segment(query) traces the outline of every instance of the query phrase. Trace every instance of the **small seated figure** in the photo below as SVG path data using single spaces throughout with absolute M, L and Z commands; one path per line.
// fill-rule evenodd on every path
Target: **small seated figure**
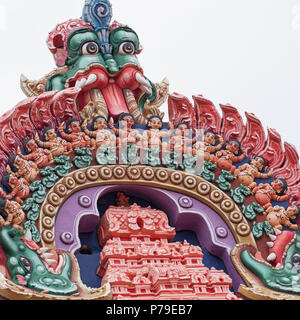
M 25 199 L 30 195 L 30 191 L 29 184 L 24 178 L 19 178 L 19 179 L 13 174 L 5 174 L 2 179 L 2 185 L 6 188 L 9 193 L 7 196 L 4 191 L 0 188 L 0 196 L 8 200 L 12 200 L 14 198 L 16 202 L 20 203 L 22 206 L 23 202 L 23 199 Z
M 62 155 L 69 155 L 72 150 L 72 145 L 65 140 L 59 137 L 57 137 L 57 135 L 53 127 L 48 127 L 43 130 L 43 137 L 45 141 L 41 141 L 38 135 L 36 135 L 35 140 L 40 147 L 46 149 L 44 148 L 49 149 L 51 154 L 53 158 L 58 157 Z
M 284 207 L 277 206 L 273 207 L 269 207 L 264 213 L 266 217 L 266 219 L 274 229 L 282 230 L 284 226 L 291 229 L 296 230 L 298 230 L 298 226 L 297 224 L 293 224 L 290 220 L 292 219 L 296 219 L 300 212 L 300 208 L 297 206 L 291 206 L 286 209 Z
M 143 147 L 145 150 L 150 149 L 156 149 L 161 151 L 167 151 L 168 149 L 169 144 L 166 142 L 162 142 L 162 138 L 167 138 L 171 136 L 173 132 L 174 128 L 173 124 L 169 122 L 169 131 L 162 131 L 163 123 L 162 119 L 158 116 L 151 116 L 148 120 L 147 124 L 148 130 L 144 131 L 142 139 L 143 143 Z
M 256 182 L 253 180 L 258 179 L 266 179 L 271 177 L 273 173 L 272 169 L 266 173 L 262 173 L 264 170 L 266 165 L 266 161 L 263 157 L 259 156 L 258 156 L 253 159 L 252 159 L 250 163 L 245 164 L 239 167 L 235 170 L 234 175 L 238 180 L 241 184 L 247 187 L 251 190 L 257 186 Z
M 0 199 L 0 226 L 11 226 L 21 231 L 22 233 L 24 230 L 23 225 L 25 218 L 25 214 L 20 204 L 14 201 L 10 201 L 6 199 Z
M 14 175 L 18 178 L 23 178 L 30 184 L 34 181 L 35 181 L 39 173 L 39 170 L 37 166 L 34 162 L 26 160 L 17 155 L 10 157 L 8 163 L 6 170 L 8 174 Z
M 100 116 L 93 118 L 92 127 L 92 131 L 88 130 L 87 127 L 87 120 L 83 121 L 82 127 L 86 135 L 88 135 L 90 138 L 95 139 L 97 149 L 98 149 L 103 146 L 110 147 L 115 147 L 115 142 L 116 138 L 115 137 L 108 129 L 107 131 L 107 121 L 104 117 Z
M 64 131 L 65 123 L 63 123 L 59 126 L 58 130 L 62 138 L 70 142 L 73 150 L 76 148 L 87 148 L 93 151 L 96 147 L 96 142 L 95 140 L 90 138 L 88 135 L 81 131 L 80 122 L 76 119 L 70 119 L 66 124 L 66 131 Z
M 23 155 L 19 147 L 17 150 L 17 155 L 26 160 L 31 161 L 32 161 L 37 164 L 38 168 L 41 169 L 49 165 L 54 162 L 53 160 L 53 156 L 49 150 L 45 149 L 39 148 L 35 140 L 31 139 L 27 139 L 24 143 L 24 149 L 27 154 L 28 155 Z
M 236 167 L 232 164 L 235 162 L 240 162 L 244 160 L 246 156 L 242 150 L 240 142 L 234 139 L 232 139 L 227 142 L 226 146 L 226 150 L 221 150 L 216 153 L 216 159 L 217 167 L 222 170 L 228 171 L 232 174 L 234 174 Z
M 172 135 L 170 139 L 170 149 L 171 153 L 172 151 L 179 154 L 192 154 L 192 145 L 195 144 L 198 138 L 197 131 L 193 138 L 189 136 L 191 132 L 189 125 L 186 123 L 180 123 L 176 126 L 175 130 L 175 134 Z
M 118 207 L 130 207 L 130 197 L 126 196 L 125 193 L 121 192 L 118 192 L 117 195 L 116 199 L 116 203 Z
M 255 198 L 257 203 L 266 210 L 267 209 L 272 206 L 271 201 L 281 202 L 286 201 L 289 199 L 290 192 L 289 192 L 287 183 L 283 178 L 279 178 L 270 183 L 265 184 L 261 184 L 253 189 L 252 194 L 253 194 Z
M 134 116 L 128 113 L 123 113 L 119 118 L 119 129 L 114 128 L 114 122 L 113 118 L 111 118 L 109 124 L 110 128 L 118 138 L 117 139 L 117 145 L 121 148 L 132 145 L 136 145 L 139 146 L 142 139 L 142 137 L 139 132 L 138 130 L 134 129 L 135 123 Z
M 219 135 L 217 136 L 214 132 L 210 131 L 204 131 L 203 141 L 198 141 L 193 147 L 193 155 L 210 162 L 214 163 L 218 160 L 217 159 L 212 153 L 214 153 L 222 149 L 224 143 L 224 139 Z M 216 146 L 216 141 L 218 139 L 219 142 Z

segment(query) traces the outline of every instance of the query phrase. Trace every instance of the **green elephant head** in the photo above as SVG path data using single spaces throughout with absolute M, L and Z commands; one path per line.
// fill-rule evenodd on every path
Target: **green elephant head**
M 271 252 L 266 262 L 260 261 L 253 257 L 247 250 L 243 250 L 240 257 L 243 264 L 261 280 L 265 285 L 267 287 L 276 291 L 292 294 L 300 294 L 300 235 L 293 232 L 287 231 L 281 232 L 277 230 L 277 235 L 269 235 L 272 241 L 267 244 L 271 247 Z M 273 263 L 274 267 L 269 263 L 269 262 Z
M 69 296 L 79 292 L 76 284 L 71 281 L 72 264 L 70 258 L 66 253 L 40 248 L 32 242 L 28 233 L 25 235 L 21 234 L 19 230 L 3 227 L 0 233 L 0 244 L 4 250 L 7 260 L 7 269 L 11 278 L 11 281 L 18 285 L 23 286 L 38 292 L 46 292 L 51 295 L 65 296 Z
M 144 106 L 147 101 L 153 102 L 157 96 L 157 91 L 155 85 L 148 79 L 144 75 L 137 57 L 141 50 L 141 48 L 138 36 L 132 29 L 126 26 L 119 26 L 110 32 L 107 46 L 111 47 L 111 53 L 105 52 L 98 33 L 91 28 L 83 28 L 76 30 L 69 35 L 66 44 L 67 57 L 65 63 L 66 72 L 54 75 L 48 81 L 46 87 L 46 91 L 61 91 L 70 87 L 76 87 L 81 89 L 78 100 L 78 107 L 80 112 L 91 101 L 95 102 L 91 90 L 99 96 L 103 96 L 102 101 L 105 101 L 101 108 L 107 109 L 107 117 L 114 117 L 116 121 L 121 113 L 136 113 L 135 110 L 143 115 Z M 124 90 L 130 90 L 135 98 L 136 106 L 132 107 L 125 97 Z

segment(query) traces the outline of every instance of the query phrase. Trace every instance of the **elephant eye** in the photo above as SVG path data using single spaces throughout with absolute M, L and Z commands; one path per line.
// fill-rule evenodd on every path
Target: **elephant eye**
M 298 254 L 294 254 L 292 258 L 292 260 L 293 264 L 300 263 L 300 255 Z
M 131 42 L 126 42 L 122 43 L 119 47 L 119 53 L 122 54 L 134 54 L 135 52 L 135 47 L 133 43 Z
M 99 49 L 99 45 L 95 42 L 89 42 L 85 43 L 82 47 L 82 54 L 85 55 L 94 55 L 98 54 L 100 50 Z
M 20 260 L 26 269 L 29 271 L 31 270 L 31 262 L 29 261 L 30 260 L 24 257 L 20 257 Z

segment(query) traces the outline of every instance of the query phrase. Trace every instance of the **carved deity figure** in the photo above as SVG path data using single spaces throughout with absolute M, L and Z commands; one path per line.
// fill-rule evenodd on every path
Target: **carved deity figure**
M 73 149 L 78 148 L 87 148 L 93 151 L 96 147 L 96 142 L 95 140 L 90 138 L 88 135 L 81 131 L 80 122 L 76 119 L 70 119 L 66 124 L 66 131 L 64 131 L 65 123 L 63 123 L 59 126 L 58 130 L 63 139 L 68 140 L 71 144 Z
M 117 195 L 116 199 L 116 203 L 118 207 L 130 207 L 130 197 L 126 196 L 123 192 L 118 192 Z
M 142 139 L 142 137 L 139 132 L 138 130 L 134 129 L 135 121 L 133 115 L 132 115 L 128 113 L 124 113 L 120 116 L 119 121 L 119 129 L 114 128 L 114 122 L 113 118 L 110 119 L 110 123 L 109 124 L 110 128 L 118 138 L 117 139 L 117 146 L 122 147 L 120 148 L 135 144 L 139 146 Z
M 6 200 L 7 199 L 0 199 L 0 226 L 10 226 L 10 225 L 14 228 L 19 229 L 22 233 L 24 230 L 22 226 L 22 225 L 25 219 L 25 214 L 21 206 L 18 202 Z
M 58 157 L 62 155 L 66 155 L 70 153 L 72 150 L 72 145 L 65 140 L 59 137 L 57 137 L 57 135 L 53 127 L 48 127 L 43 130 L 43 137 L 45 141 L 41 141 L 38 135 L 36 135 L 35 140 L 40 147 L 44 148 L 49 149 L 53 157 Z
M 87 127 L 87 120 L 84 121 L 82 125 L 85 134 L 96 141 L 96 146 L 98 149 L 103 146 L 108 147 L 115 147 L 115 141 L 116 139 L 114 135 L 108 130 L 107 129 L 107 121 L 104 117 L 100 116 L 93 118 L 92 127 L 92 131 L 88 130 Z
M 247 187 L 251 190 L 257 186 L 256 182 L 253 180 L 258 179 L 266 179 L 272 176 L 273 172 L 273 170 L 272 169 L 266 173 L 262 173 L 264 170 L 266 165 L 266 161 L 263 157 L 259 156 L 258 156 L 253 159 L 252 159 L 250 163 L 245 164 L 237 168 L 234 173 L 235 176 L 241 184 Z
M 296 219 L 300 212 L 300 208 L 297 206 L 291 206 L 286 209 L 284 207 L 276 206 L 274 207 L 269 207 L 264 213 L 265 217 L 266 215 L 266 220 L 269 222 L 272 227 L 281 230 L 283 229 L 283 226 L 294 230 L 298 230 L 298 226 L 297 224 L 293 224 L 290 220 Z
M 246 155 L 245 155 L 241 149 L 241 145 L 240 142 L 234 139 L 232 139 L 227 142 L 225 150 L 221 150 L 216 153 L 217 163 L 217 165 L 219 169 L 228 171 L 232 173 L 232 174 L 235 172 L 236 168 L 233 164 L 235 162 L 240 162 L 244 160 Z
M 18 178 L 24 178 L 29 184 L 36 180 L 37 177 L 39 173 L 39 170 L 37 166 L 34 162 L 26 160 L 17 155 L 16 155 L 9 157 L 9 160 L 7 168 L 7 173 L 12 174 L 13 174 Z
M 172 134 L 174 129 L 174 125 L 173 124 L 169 122 L 169 130 L 167 131 L 162 130 L 163 124 L 163 122 L 161 118 L 157 116 L 153 116 L 148 119 L 147 125 L 148 129 L 144 131 L 142 141 L 143 139 L 143 147 L 145 150 L 148 149 L 159 149 L 160 151 L 167 150 L 168 148 L 168 143 L 161 140 L 164 138 L 169 138 Z
M 198 138 L 197 131 L 193 138 L 191 132 L 189 125 L 186 123 L 180 123 L 176 126 L 174 134 L 170 137 L 170 152 L 174 151 L 175 153 L 182 154 L 192 154 L 192 145 L 196 143 L 196 142 Z
M 31 139 L 27 139 L 24 143 L 24 149 L 27 154 L 26 155 L 22 155 L 20 148 L 17 149 L 17 155 L 24 159 L 29 161 L 33 161 L 37 165 L 39 169 L 41 169 L 47 166 L 52 163 L 53 163 L 53 156 L 51 152 L 49 150 L 45 149 L 39 148 L 35 140 Z
M 23 203 L 23 199 L 25 199 L 29 196 L 30 192 L 29 183 L 23 178 L 19 178 L 19 179 L 13 174 L 5 174 L 2 179 L 2 185 L 6 188 L 9 193 L 7 196 L 4 191 L 0 188 L 0 196 L 5 199 L 9 200 L 16 199 L 14 200 L 22 205 Z
M 193 147 L 193 155 L 198 157 L 204 159 L 204 161 L 209 161 L 213 163 L 217 162 L 217 158 L 211 154 L 220 151 L 224 143 L 224 139 L 220 136 L 218 136 L 212 131 L 205 131 L 204 134 L 203 139 L 202 141 L 198 141 Z M 216 145 L 217 140 L 218 140 L 218 144 Z
M 261 184 L 253 189 L 252 194 L 253 194 L 255 198 L 257 203 L 262 206 L 265 210 L 272 206 L 271 201 L 283 202 L 289 199 L 290 192 L 289 192 L 287 183 L 284 179 L 280 178 L 279 178 L 268 184 Z

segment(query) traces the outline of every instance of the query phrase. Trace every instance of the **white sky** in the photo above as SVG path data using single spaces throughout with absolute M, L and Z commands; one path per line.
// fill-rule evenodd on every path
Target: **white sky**
M 300 0 L 189 0 L 185 1 L 173 0 L 111 0 L 114 14 L 113 19 L 129 25 L 138 33 L 144 49 L 139 58 L 146 76 L 154 82 L 161 81 L 166 75 L 171 84 L 170 92 L 179 92 L 192 100 L 192 95 L 202 94 L 217 105 L 229 103 L 238 108 L 245 120 L 244 111 L 255 113 L 266 127 L 275 128 L 282 136 L 283 140 L 293 143 L 300 152 L 300 126 Z M 80 18 L 85 0 L 53 0 L 49 1 L 27 0 L 0 0 L 0 42 L 1 46 L 0 75 L 0 115 L 14 107 L 24 96 L 19 86 L 19 77 L 22 72 L 30 79 L 39 79 L 56 67 L 45 43 L 48 33 L 59 23 L 72 18 Z

